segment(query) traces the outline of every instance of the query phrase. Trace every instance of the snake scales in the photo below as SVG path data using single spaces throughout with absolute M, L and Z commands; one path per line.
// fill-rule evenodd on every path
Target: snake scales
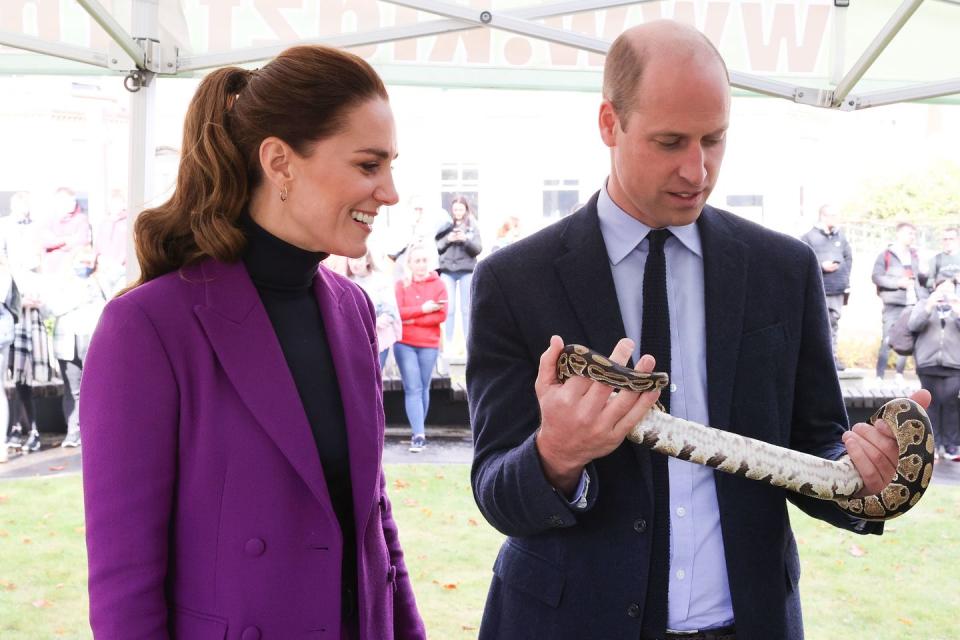
M 899 398 L 887 402 L 871 417 L 870 423 L 882 418 L 893 430 L 899 445 L 899 461 L 896 475 L 890 483 L 877 494 L 865 497 L 854 497 L 865 485 L 848 456 L 832 461 L 678 418 L 658 410 L 649 411 L 646 417 L 632 429 L 626 438 L 660 453 L 766 483 L 808 496 L 836 502 L 841 509 L 855 516 L 870 520 L 887 520 L 903 514 L 920 500 L 931 479 L 935 447 L 929 419 L 922 407 L 909 398 Z M 640 373 L 617 364 L 595 351 L 579 345 L 566 345 L 558 360 L 557 375 L 561 381 L 578 374 L 616 388 L 641 392 L 663 388 L 669 383 L 666 373 Z

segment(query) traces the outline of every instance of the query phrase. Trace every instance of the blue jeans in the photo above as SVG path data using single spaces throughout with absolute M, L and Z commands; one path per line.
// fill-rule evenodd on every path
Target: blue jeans
M 422 436 L 425 432 L 425 419 L 429 406 L 432 372 L 438 356 L 438 349 L 426 347 L 415 347 L 397 342 L 393 346 L 395 358 L 399 367 L 404 391 L 405 410 L 414 436 Z
M 470 290 L 473 276 L 473 272 L 453 272 L 451 273 L 442 273 L 441 278 L 446 288 L 448 297 L 447 308 L 447 317 L 445 321 L 445 336 L 448 344 L 453 339 L 457 312 L 457 290 L 459 286 L 459 309 L 461 317 L 463 333 L 465 340 L 468 336 L 470 303 Z
M 390 348 L 389 347 L 379 352 L 379 360 L 381 371 L 382 372 L 388 357 Z

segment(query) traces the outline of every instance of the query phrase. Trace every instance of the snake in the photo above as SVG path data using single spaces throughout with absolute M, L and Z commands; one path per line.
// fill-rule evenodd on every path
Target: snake
M 833 502 L 846 513 L 865 520 L 882 521 L 898 517 L 917 504 L 930 482 L 933 471 L 935 445 L 929 418 L 923 407 L 910 398 L 895 398 L 883 404 L 868 421 L 871 425 L 881 419 L 890 427 L 898 443 L 899 453 L 895 477 L 875 495 L 857 496 L 866 486 L 848 455 L 830 460 L 676 417 L 655 406 L 631 429 L 626 438 L 655 452 L 782 488 L 800 494 Z M 616 363 L 598 352 L 578 344 L 564 345 L 557 363 L 557 378 L 561 383 L 574 376 L 580 376 L 605 384 L 616 390 L 643 392 L 664 389 L 669 383 L 669 375 L 662 372 L 639 372 Z

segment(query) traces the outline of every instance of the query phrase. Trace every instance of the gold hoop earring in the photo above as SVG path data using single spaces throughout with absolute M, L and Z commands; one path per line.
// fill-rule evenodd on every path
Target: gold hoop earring
M 280 194 L 280 198 L 282 202 L 286 202 L 288 198 L 288 193 L 286 184 L 284 184 L 281 189 Z

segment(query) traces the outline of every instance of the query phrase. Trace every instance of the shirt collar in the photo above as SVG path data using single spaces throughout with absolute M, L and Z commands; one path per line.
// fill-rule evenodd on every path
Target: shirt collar
M 611 264 L 617 265 L 645 239 L 651 228 L 627 213 L 616 204 L 609 195 L 605 183 L 599 195 L 597 207 L 600 228 Z M 687 250 L 702 258 L 702 244 L 697 224 L 694 222 L 688 225 L 667 227 Z

